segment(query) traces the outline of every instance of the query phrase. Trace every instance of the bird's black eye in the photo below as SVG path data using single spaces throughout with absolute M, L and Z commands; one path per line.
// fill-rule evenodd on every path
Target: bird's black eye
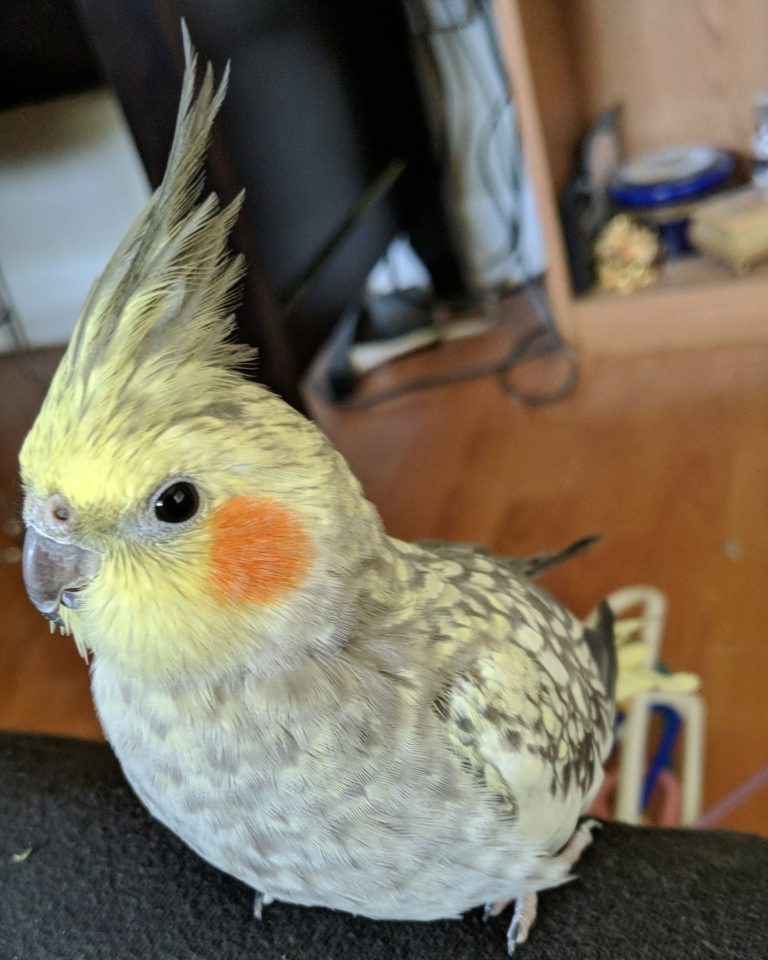
M 188 520 L 195 515 L 199 506 L 199 496 L 196 489 L 190 482 L 180 481 L 172 484 L 160 493 L 154 504 L 155 517 L 165 523 L 181 523 Z

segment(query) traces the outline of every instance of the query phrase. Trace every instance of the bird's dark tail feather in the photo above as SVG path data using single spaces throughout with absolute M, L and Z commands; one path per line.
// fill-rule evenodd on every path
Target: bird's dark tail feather
M 613 628 L 614 618 L 613 613 L 608 603 L 603 601 L 599 608 L 597 625 L 593 628 L 585 627 L 584 636 L 588 645 L 602 681 L 611 700 L 615 699 L 616 684 L 618 668 L 616 647 Z
M 562 550 L 545 552 L 522 558 L 516 562 L 520 564 L 522 572 L 530 578 L 534 578 L 545 571 L 566 561 L 584 552 L 603 538 L 599 536 L 586 536 L 574 542 Z

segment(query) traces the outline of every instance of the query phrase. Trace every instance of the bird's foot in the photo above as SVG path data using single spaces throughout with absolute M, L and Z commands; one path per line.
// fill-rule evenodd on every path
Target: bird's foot
M 507 934 L 507 952 L 512 957 L 518 944 L 525 943 L 536 918 L 538 898 L 536 893 L 527 893 L 515 899 L 505 900 L 485 905 L 483 915 L 484 922 L 501 914 L 511 903 L 515 903 L 514 913 Z M 603 827 L 597 820 L 588 819 L 578 826 L 556 858 L 569 870 L 577 863 L 584 851 L 593 841 L 592 831 Z
M 275 901 L 269 894 L 264 894 L 257 891 L 255 895 L 253 910 L 253 915 L 255 919 L 260 921 L 262 919 L 263 911 L 263 907 L 268 906 Z
M 531 928 L 536 919 L 538 898 L 536 893 L 528 893 L 516 899 L 514 913 L 507 934 L 507 952 L 509 956 L 513 955 L 518 944 L 524 943 L 527 939 Z
M 592 832 L 593 830 L 602 828 L 602 824 L 593 819 L 588 819 L 579 825 L 574 832 L 566 845 L 558 855 L 558 859 L 565 863 L 569 868 L 574 866 L 578 861 L 586 848 L 590 846 L 593 840 Z
M 513 900 L 500 901 L 494 904 L 486 904 L 483 915 L 484 922 L 502 913 L 510 903 L 515 902 L 514 913 L 507 934 L 507 951 L 509 956 L 513 955 L 518 944 L 524 943 L 527 939 L 531 928 L 536 919 L 538 898 L 536 893 L 527 893 Z

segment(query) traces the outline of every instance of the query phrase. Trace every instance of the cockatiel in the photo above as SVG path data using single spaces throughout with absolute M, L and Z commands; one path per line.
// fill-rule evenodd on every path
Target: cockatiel
M 92 652 L 92 691 L 101 721 L 129 781 L 146 807 L 206 860 L 255 888 L 259 905 L 272 899 L 329 907 L 375 918 L 425 920 L 455 916 L 482 904 L 493 914 L 515 899 L 508 949 L 523 941 L 535 915 L 536 891 L 563 883 L 590 836 L 590 826 L 576 824 L 600 785 L 603 760 L 611 744 L 615 663 L 609 610 L 593 633 L 530 579 L 558 556 L 503 561 L 466 545 L 406 544 L 388 536 L 343 459 L 308 420 L 237 371 L 251 352 L 231 342 L 233 290 L 244 270 L 225 245 L 241 201 L 222 209 L 212 194 L 201 201 L 203 156 L 227 80 L 216 90 L 209 64 L 196 97 L 196 57 L 186 39 L 187 63 L 177 127 L 164 180 L 93 287 L 37 420 L 21 450 L 25 522 L 24 575 L 30 597 L 40 610 L 73 634 L 82 653 Z

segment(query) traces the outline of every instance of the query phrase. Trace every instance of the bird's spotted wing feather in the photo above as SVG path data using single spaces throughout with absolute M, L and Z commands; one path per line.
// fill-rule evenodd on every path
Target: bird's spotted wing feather
M 518 822 L 544 853 L 554 853 L 568 838 L 577 818 L 599 785 L 612 734 L 613 699 L 610 683 L 602 675 L 583 625 L 558 602 L 503 563 L 494 564 L 493 558 L 465 556 L 463 564 L 455 552 L 446 564 L 462 564 L 463 576 L 453 578 L 452 584 L 487 606 L 486 615 L 477 618 L 473 639 L 455 650 L 450 663 L 445 665 L 445 681 L 435 703 L 445 737 L 467 772 L 491 792 L 503 816 Z

